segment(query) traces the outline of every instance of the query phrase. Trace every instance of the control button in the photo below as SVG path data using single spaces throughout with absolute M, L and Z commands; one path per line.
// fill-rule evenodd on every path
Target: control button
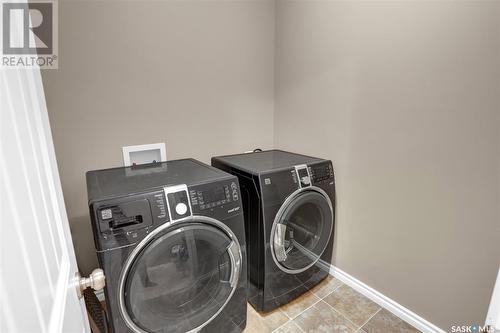
M 182 215 L 186 214 L 188 208 L 186 204 L 181 202 L 182 203 L 178 203 L 175 208 L 177 214 Z
M 101 216 L 103 220 L 112 218 L 112 210 L 110 209 L 103 209 L 101 212 Z

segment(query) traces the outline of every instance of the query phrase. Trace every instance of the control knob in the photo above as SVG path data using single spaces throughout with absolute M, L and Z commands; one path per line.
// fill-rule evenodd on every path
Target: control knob
M 178 203 L 175 207 L 175 210 L 178 215 L 182 215 L 186 214 L 188 208 L 186 204 L 181 202 L 182 203 Z

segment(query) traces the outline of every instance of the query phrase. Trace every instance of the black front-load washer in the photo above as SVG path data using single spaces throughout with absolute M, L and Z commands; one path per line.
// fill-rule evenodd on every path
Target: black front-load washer
M 98 259 L 106 277 L 105 297 L 113 332 L 241 332 L 246 324 L 246 259 L 243 215 L 238 181 L 236 177 L 192 159 L 186 159 L 142 166 L 89 171 L 87 175 L 89 204 Z
M 237 176 L 240 182 L 243 205 L 245 216 L 249 281 L 249 301 L 258 311 L 269 311 L 296 298 L 324 279 L 329 273 L 333 246 L 335 194 L 334 171 L 331 161 L 277 150 L 217 157 L 212 158 L 212 165 Z

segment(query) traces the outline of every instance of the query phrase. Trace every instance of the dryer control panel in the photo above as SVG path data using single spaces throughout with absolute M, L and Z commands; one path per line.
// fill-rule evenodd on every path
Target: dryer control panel
M 334 173 L 333 168 L 331 162 L 324 162 L 326 163 L 322 163 L 314 165 L 310 167 L 310 171 L 313 182 L 317 183 L 320 182 L 327 180 L 334 177 Z

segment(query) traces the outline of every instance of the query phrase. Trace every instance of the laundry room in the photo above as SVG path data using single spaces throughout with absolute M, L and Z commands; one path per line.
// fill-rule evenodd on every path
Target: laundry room
M 309 332 L 384 333 L 500 332 L 500 0 L 473 1 L 229 0 L 7 0 L 0 2 L 2 60 L 0 66 L 2 206 L 0 265 L 0 332 L 282 333 Z

